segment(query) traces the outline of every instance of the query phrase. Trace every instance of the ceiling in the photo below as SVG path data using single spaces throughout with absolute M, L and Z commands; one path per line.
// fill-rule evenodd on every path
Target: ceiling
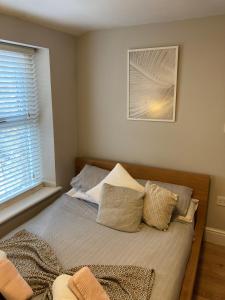
M 155 22 L 163 22 L 225 14 L 225 0 L 0 0 L 0 13 L 16 16 L 22 19 L 31 21 L 45 26 L 51 28 L 70 33 L 75 35 L 79 35 L 90 30 L 102 29 L 145 24 Z

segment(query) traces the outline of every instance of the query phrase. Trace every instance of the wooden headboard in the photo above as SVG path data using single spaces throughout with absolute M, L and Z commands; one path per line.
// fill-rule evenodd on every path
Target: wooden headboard
M 133 164 L 124 162 L 120 162 L 125 168 L 134 178 L 144 179 L 159 180 L 157 181 L 167 182 L 175 184 L 187 186 L 193 188 L 193 197 L 197 199 L 201 200 L 201 202 L 207 202 L 209 190 L 209 185 L 210 177 L 207 175 L 200 174 L 174 170 L 153 167 Z M 87 164 L 92 165 L 109 170 L 113 169 L 117 162 L 108 160 L 95 159 L 78 157 L 76 160 L 76 173 L 80 172 L 86 163 Z
M 121 162 L 121 163 L 130 174 L 135 178 L 156 180 L 186 186 L 193 188 L 193 198 L 199 199 L 199 206 L 197 211 L 195 229 L 195 235 L 189 259 L 187 266 L 180 296 L 180 300 L 192 300 L 194 285 L 197 269 L 202 240 L 204 232 L 206 221 L 210 180 L 210 176 L 208 175 L 194 173 L 153 167 Z M 108 160 L 97 159 L 78 157 L 75 164 L 76 173 L 79 173 L 86 163 L 87 164 L 110 170 L 114 167 L 117 162 Z

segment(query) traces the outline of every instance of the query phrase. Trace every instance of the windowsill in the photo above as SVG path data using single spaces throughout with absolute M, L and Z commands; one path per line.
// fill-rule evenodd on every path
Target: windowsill
M 1 209 L 1 205 L 0 208 L 0 224 L 2 224 L 7 221 L 24 211 L 30 208 L 36 204 L 55 194 L 61 190 L 63 188 L 59 187 L 42 187 L 42 188 L 28 196 L 24 198 L 13 204 Z

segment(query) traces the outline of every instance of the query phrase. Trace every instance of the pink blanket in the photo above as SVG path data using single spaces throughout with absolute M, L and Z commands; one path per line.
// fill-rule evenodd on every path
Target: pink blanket
M 31 288 L 27 283 L 21 276 L 13 264 L 6 258 L 1 260 L 0 261 L 0 292 L 4 297 L 5 299 L 10 300 L 24 300 L 32 298 L 33 292 Z
M 78 300 L 110 300 L 104 289 L 92 273 L 88 267 L 83 267 L 71 277 L 68 284 L 70 289 L 74 293 Z

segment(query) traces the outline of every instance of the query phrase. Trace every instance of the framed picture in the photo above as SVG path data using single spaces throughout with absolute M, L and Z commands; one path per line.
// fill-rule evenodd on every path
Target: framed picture
M 128 65 L 127 98 L 127 119 L 132 120 L 160 121 L 169 122 L 175 122 L 176 100 L 177 75 L 178 61 L 178 46 L 171 46 L 169 47 L 165 47 L 149 48 L 128 50 Z

